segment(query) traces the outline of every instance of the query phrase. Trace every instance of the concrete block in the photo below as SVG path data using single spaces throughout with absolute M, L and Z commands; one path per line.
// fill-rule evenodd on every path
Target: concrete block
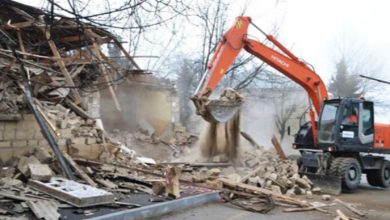
M 3 135 L 3 140 L 14 140 L 15 138 L 16 129 L 6 129 L 8 130 L 4 130 Z
M 34 114 L 23 114 L 23 117 L 25 121 L 32 121 L 36 122 Z
M 34 180 L 42 181 L 44 182 L 49 181 L 52 176 L 53 172 L 52 171 L 47 164 L 28 164 L 28 169 L 30 174 L 30 178 Z
M 75 155 L 77 155 L 86 159 L 95 160 L 97 160 L 101 154 L 103 149 L 100 144 L 96 144 L 86 145 L 85 144 L 79 145 L 73 144 L 72 143 L 71 148 L 75 150 Z
M 0 148 L 4 148 L 11 147 L 11 141 L 0 141 Z
M 59 128 L 58 133 L 60 133 L 60 137 L 63 138 L 73 138 L 72 130 L 70 129 L 60 129 Z
M 26 147 L 27 145 L 27 140 L 16 140 L 12 141 L 12 147 Z
M 49 150 L 49 149 L 42 147 L 40 147 L 35 149 L 34 155 L 39 161 L 43 163 L 47 163 L 51 161 L 53 157 Z
M 0 148 L 0 161 L 4 163 L 9 161 L 12 158 L 14 150 L 13 148 Z
M 3 132 L 4 134 L 3 130 L 0 130 L 0 140 L 3 140 Z
M 26 128 L 20 129 L 22 128 L 18 128 L 17 127 L 16 132 L 15 138 L 18 140 L 34 139 L 32 138 L 34 138 L 35 130 L 29 129 L 24 129 Z
M 72 144 L 78 145 L 82 145 L 84 144 L 85 146 L 86 142 L 86 138 L 82 137 L 79 137 L 71 139 Z
M 27 142 L 28 147 L 34 148 L 39 147 L 39 145 L 38 140 L 28 140 L 28 144 Z
M 44 139 L 44 137 L 40 129 L 36 129 L 38 130 L 35 130 L 34 139 L 39 139 L 37 140 L 41 139 Z
M 67 139 L 63 138 L 57 140 L 57 144 L 60 146 L 67 146 Z
M 38 145 L 39 147 L 50 148 L 50 146 L 46 139 L 43 139 L 38 141 Z
M 16 122 L 5 122 L 4 125 L 4 130 L 15 130 L 17 127 L 18 123 Z
M 3 131 L 5 128 L 4 122 L 0 122 L 0 131 Z
M 18 170 L 23 174 L 26 176 L 28 176 L 29 172 L 28 174 L 29 169 L 28 166 L 30 164 L 40 164 L 39 160 L 34 156 L 27 157 L 23 156 L 21 158 L 20 156 L 19 162 L 17 166 Z
M 92 144 L 96 144 L 96 138 L 93 138 L 89 137 L 86 139 L 86 143 L 89 145 Z
M 27 155 L 30 155 L 33 149 L 32 149 L 28 147 L 15 147 L 17 148 L 12 148 L 14 149 L 13 153 L 13 157 L 19 158 L 19 157 Z

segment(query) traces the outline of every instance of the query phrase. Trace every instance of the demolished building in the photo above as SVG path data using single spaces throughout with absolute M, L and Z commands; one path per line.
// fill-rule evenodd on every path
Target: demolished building
M 100 148 L 101 143 L 107 144 L 102 131 L 99 127 L 100 109 L 100 99 L 99 90 L 107 88 L 112 99 L 116 106 L 120 105 L 113 87 L 135 72 L 140 73 L 139 67 L 116 39 L 114 35 L 103 29 L 88 24 L 80 23 L 68 18 L 57 15 L 53 18 L 44 11 L 11 1 L 2 1 L 0 5 L 1 35 L 0 64 L 1 71 L 0 88 L 1 95 L 0 110 L 0 155 L 2 161 L 6 161 L 15 156 L 20 156 L 38 147 L 48 147 L 48 143 L 42 135 L 39 127 L 25 102 L 22 84 L 21 64 L 25 65 L 32 90 L 35 103 L 61 148 L 72 148 L 81 156 L 85 156 L 96 159 L 102 152 L 95 150 Z M 123 53 L 133 70 L 124 70 L 104 54 L 102 46 L 105 44 L 113 44 Z M 19 60 L 14 57 L 13 48 L 17 53 Z
M 161 93 L 155 93 L 161 89 L 155 79 L 142 73 L 138 65 L 111 33 L 101 28 L 58 15 L 52 17 L 44 11 L 8 0 L 2 0 L 0 4 L 0 134 L 0 217 L 26 219 L 32 217 L 43 219 L 84 219 L 89 217 L 97 219 L 110 219 L 114 217 L 123 219 L 144 218 L 166 213 L 179 207 L 183 208 L 218 200 L 233 201 L 237 198 L 248 200 L 255 199 L 248 209 L 248 204 L 236 201 L 235 205 L 252 211 L 267 213 L 276 203 L 309 209 L 314 209 L 314 205 L 306 201 L 291 197 L 287 194 L 308 194 L 312 189 L 312 183 L 297 175 L 297 167 L 293 161 L 280 161 L 275 154 L 258 149 L 249 153 L 248 159 L 243 161 L 247 165 L 241 175 L 230 175 L 235 172 L 229 163 L 156 163 L 148 158 L 142 158 L 134 161 L 131 149 L 125 149 L 107 137 L 100 122 L 100 89 L 107 88 L 108 94 L 103 94 L 104 99 L 112 101 L 111 105 L 120 110 L 120 100 L 114 88 L 120 80 L 126 80 L 129 85 L 150 89 L 147 98 L 158 106 L 165 106 L 165 112 L 153 119 L 151 125 L 158 135 L 162 135 L 170 123 L 174 124 L 173 113 L 166 113 L 175 101 L 160 102 L 173 94 L 170 85 Z M 74 180 L 65 179 L 63 173 L 56 162 L 49 145 L 27 103 L 25 95 L 26 80 L 31 88 L 33 103 L 61 149 L 64 158 L 77 176 Z M 113 44 L 118 48 L 130 64 L 131 69 L 123 69 L 106 55 L 101 47 L 105 44 Z M 187 144 L 187 138 L 182 140 L 178 139 L 166 145 Z M 176 132 L 184 132 L 182 127 L 174 125 Z M 145 209 L 139 206 L 152 206 L 145 216 Z M 156 202 L 166 203 L 165 207 L 154 204 Z M 146 199 L 133 202 L 138 196 Z M 81 209 L 93 205 L 93 209 Z M 132 91 L 124 90 L 126 95 Z M 218 196 L 221 191 L 225 196 Z M 100 214 L 106 217 L 97 218 Z M 227 167 L 224 171 L 221 167 Z

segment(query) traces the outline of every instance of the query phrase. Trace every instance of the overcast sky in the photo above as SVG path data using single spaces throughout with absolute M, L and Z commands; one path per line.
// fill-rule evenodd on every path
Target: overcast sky
M 380 78 L 390 81 L 390 63 L 386 61 L 390 59 L 390 1 L 382 0 L 288 0 L 240 0 L 235 2 L 231 5 L 230 20 L 231 24 L 235 18 L 241 12 L 243 8 L 247 8 L 245 15 L 252 17 L 252 21 L 266 31 L 270 31 L 275 25 L 279 28 L 278 33 L 278 40 L 300 57 L 314 66 L 317 73 L 327 82 L 335 71 L 335 63 L 340 56 L 342 50 L 347 51 L 347 55 L 363 64 L 366 69 L 372 66 L 381 73 Z M 192 26 L 183 29 L 189 34 L 194 36 L 181 44 L 178 50 L 183 51 L 191 51 L 196 43 L 192 43 L 198 38 Z M 44 0 L 17 0 L 22 3 L 39 7 L 43 6 Z M 151 55 L 158 55 L 167 49 L 154 49 Z M 250 28 L 250 34 L 256 36 L 262 36 L 257 32 Z M 96 3 L 100 0 L 92 0 Z

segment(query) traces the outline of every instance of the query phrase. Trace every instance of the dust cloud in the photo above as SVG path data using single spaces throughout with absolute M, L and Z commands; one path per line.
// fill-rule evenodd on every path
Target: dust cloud
M 240 143 L 240 121 L 241 115 L 239 110 L 229 122 L 223 123 L 208 123 L 206 129 L 201 133 L 198 145 L 200 146 L 201 155 L 207 158 L 210 158 L 219 154 L 225 154 L 229 159 L 229 160 L 233 161 L 237 158 L 238 150 Z

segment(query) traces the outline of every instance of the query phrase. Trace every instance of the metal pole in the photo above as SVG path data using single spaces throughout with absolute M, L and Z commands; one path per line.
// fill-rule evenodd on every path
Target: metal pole
M 33 102 L 31 90 L 27 77 L 27 73 L 25 70 L 23 65 L 21 65 L 21 67 L 22 71 L 25 76 L 23 76 L 23 81 L 24 91 L 28 106 L 34 115 L 36 120 L 38 123 L 41 129 L 41 131 L 48 142 L 53 151 L 56 156 L 59 163 L 67 178 L 73 180 L 74 176 L 71 170 L 60 151 L 56 141 L 50 131 L 47 125 L 44 121 L 42 116 L 37 109 L 34 103 Z
M 196 89 L 194 95 L 197 95 L 200 89 L 204 82 L 207 75 L 208 70 L 206 68 L 206 70 L 202 76 L 201 80 Z

